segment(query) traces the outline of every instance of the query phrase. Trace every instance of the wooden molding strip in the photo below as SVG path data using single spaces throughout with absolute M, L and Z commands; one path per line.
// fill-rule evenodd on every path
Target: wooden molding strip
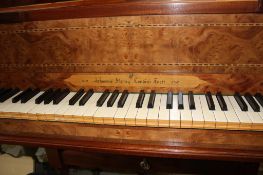
M 259 0 L 258 3 L 259 4 L 258 7 L 259 10 L 262 14 L 263 10 L 263 0 Z
M 260 12 L 260 3 L 257 1 L 252 1 L 248 0 L 244 1 L 189 1 L 185 2 L 181 1 L 172 1 L 168 0 L 162 1 L 115 1 L 108 1 L 104 0 L 99 2 L 93 1 L 85 1 L 67 2 L 55 3 L 41 4 L 26 6 L 21 6 L 8 8 L 4 8 L 0 9 L 0 23 L 9 23 L 31 21 L 51 20 L 95 17 L 118 16 L 145 15 L 162 15 L 185 14 L 196 14 L 219 13 L 253 13 Z
M 42 32 L 50 32 L 69 31 L 85 30 L 94 29 L 107 29 L 134 28 L 151 28 L 178 27 L 262 27 L 263 23 L 172 23 L 168 24 L 139 24 L 127 25 L 123 24 L 117 25 L 105 25 L 85 26 L 63 27 L 49 28 L 36 28 L 30 29 L 10 30 L 0 30 L 0 34 L 4 35 L 9 34 L 31 33 Z
M 138 72 L 143 73 L 161 73 L 165 72 L 168 73 L 188 73 L 186 72 L 195 73 L 236 73 L 237 71 L 240 73 L 248 73 L 246 72 L 255 73 L 263 73 L 263 64 L 231 64 L 209 63 L 58 63 L 56 64 L 0 64 L 0 70 L 3 72 L 17 72 L 21 71 L 25 72 L 52 73 L 56 72 L 79 73 L 93 73 L 91 72 L 98 73 L 112 73 L 116 72 L 121 73 L 134 73 Z

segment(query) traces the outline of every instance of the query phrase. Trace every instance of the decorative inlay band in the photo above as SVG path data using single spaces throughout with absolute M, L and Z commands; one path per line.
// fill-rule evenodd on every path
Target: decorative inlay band
M 94 26 L 86 26 L 80 27 L 82 26 L 71 27 L 51 28 L 39 28 L 23 30 L 10 30 L 6 31 L 4 30 L 0 31 L 0 34 L 9 34 L 24 33 L 43 32 L 48 32 L 67 31 L 78 30 L 97 29 L 109 29 L 128 28 L 152 28 L 161 27 L 159 28 L 168 27 L 258 27 L 258 26 L 262 27 L 263 23 L 194 23 L 196 24 L 190 23 L 176 23 L 172 24 L 142 24 L 126 25 L 122 24 L 116 25 Z
M 202 66 L 207 67 L 207 66 L 212 67 L 252 67 L 263 68 L 263 64 L 229 64 L 209 63 L 58 63 L 56 64 L 0 64 L 0 67 L 44 67 L 66 67 L 71 66 L 69 67 L 80 66 L 189 66 L 198 67 Z

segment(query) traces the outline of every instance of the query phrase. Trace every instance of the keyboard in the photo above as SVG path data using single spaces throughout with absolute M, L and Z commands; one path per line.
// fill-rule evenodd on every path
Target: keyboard
M 215 94 L 208 92 L 204 94 L 195 94 L 192 92 L 185 93 L 181 92 L 175 93 L 171 92 L 163 93 L 157 93 L 154 91 L 147 93 L 142 90 L 137 93 L 131 93 L 126 90 L 122 92 L 116 90 L 112 91 L 106 90 L 103 92 L 94 92 L 92 88 L 86 91 L 83 88 L 76 92 L 72 92 L 68 89 L 49 89 L 45 91 L 29 88 L 23 91 L 17 88 L 0 88 L 0 118 L 7 118 L 35 120 L 51 121 L 72 122 L 98 124 L 155 127 L 188 128 L 242 130 L 263 130 L 263 96 L 259 93 L 253 94 L 248 93 L 241 95 L 237 92 L 232 95 L 223 95 L 219 92 Z

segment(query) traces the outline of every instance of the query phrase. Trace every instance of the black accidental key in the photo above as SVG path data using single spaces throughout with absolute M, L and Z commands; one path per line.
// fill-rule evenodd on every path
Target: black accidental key
M 51 88 L 45 91 L 45 92 L 35 99 L 35 104 L 40 104 L 41 103 L 48 97 L 52 94 L 53 94 L 53 89 Z
M 40 92 L 40 89 L 35 89 L 33 90 L 25 95 L 26 96 L 21 97 L 21 103 L 26 103 L 27 102 L 37 94 Z
M 183 94 L 184 93 L 180 92 L 178 94 L 178 109 L 184 109 L 183 100 Z
M 215 110 L 215 106 L 212 98 L 211 92 L 207 92 L 205 95 L 209 109 L 210 110 Z
M 91 89 L 87 92 L 86 93 L 80 100 L 79 103 L 80 106 L 86 105 L 85 104 L 93 94 L 94 93 L 93 89 Z
M 236 92 L 234 95 L 234 97 L 237 102 L 239 106 L 242 111 L 248 111 L 248 108 L 245 102 L 242 97 L 241 97 L 239 93 Z
M 195 107 L 195 103 L 193 93 L 192 91 L 189 91 L 188 95 L 189 107 L 190 110 L 197 109 Z
M 44 104 L 49 104 L 57 95 L 61 93 L 61 89 L 59 89 L 61 88 L 57 89 L 54 91 L 48 94 L 47 95 L 44 99 Z
M 227 106 L 223 97 L 221 93 L 222 92 L 218 92 L 216 93 L 216 97 L 217 99 L 219 104 L 222 111 L 227 111 L 227 109 L 228 111 Z
M 4 93 L 2 92 L 6 90 L 5 88 L 1 88 L 0 90 L 0 94 Z
M 117 98 L 119 94 L 119 91 L 118 90 L 114 90 L 114 91 L 107 102 L 107 107 L 112 107 Z
M 124 105 L 129 94 L 127 90 L 124 90 L 118 102 L 118 108 L 122 108 Z
M 109 90 L 105 90 L 101 96 L 98 100 L 97 102 L 97 106 L 100 107 L 103 105 L 110 93 Z
M 58 104 L 70 93 L 69 89 L 64 89 L 61 93 L 55 96 L 53 100 L 53 104 Z
M 263 96 L 259 93 L 257 93 L 256 92 L 255 97 L 262 107 L 263 107 Z
M 245 98 L 251 107 L 255 112 L 260 112 L 260 107 L 250 93 L 247 93 L 243 96 L 245 96 Z
M 19 88 L 14 88 L 16 89 L 13 89 L 7 93 L 3 94 L 0 99 L 0 101 L 1 103 L 6 101 L 6 100 L 10 98 L 16 94 L 20 91 Z
M 13 98 L 12 99 L 12 103 L 16 103 L 22 99 L 22 97 L 31 92 L 32 90 L 33 89 L 29 88 L 25 90 Z
M 69 105 L 74 105 L 81 97 L 84 93 L 84 89 L 80 89 L 69 101 Z
M 149 101 L 148 102 L 148 106 L 147 107 L 149 108 L 153 108 L 154 106 L 154 105 L 156 94 L 154 90 L 152 90 L 150 94 Z
M 166 106 L 167 109 L 172 109 L 173 107 L 173 94 L 171 91 L 167 93 L 167 97 Z
M 11 88 L 7 88 L 9 89 L 3 89 L 0 93 L 0 97 L 8 93 L 13 89 Z
M 141 108 L 142 107 L 145 95 L 144 91 L 142 90 L 141 90 L 136 103 L 136 108 Z

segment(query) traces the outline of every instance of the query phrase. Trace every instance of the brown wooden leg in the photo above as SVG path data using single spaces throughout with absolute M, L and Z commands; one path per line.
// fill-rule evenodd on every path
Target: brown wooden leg
M 68 175 L 68 168 L 67 166 L 63 164 L 63 160 L 61 158 L 60 151 L 57 149 L 46 148 L 47 158 L 48 156 L 48 161 L 51 167 L 52 167 L 60 173 L 58 174 L 67 175 Z

